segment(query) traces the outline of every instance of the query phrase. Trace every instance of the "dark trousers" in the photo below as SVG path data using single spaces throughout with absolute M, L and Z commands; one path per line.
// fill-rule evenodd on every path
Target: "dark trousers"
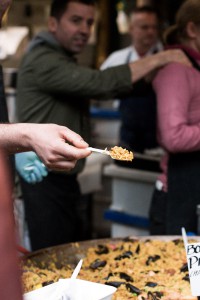
M 149 230 L 151 235 L 181 235 L 181 228 L 185 227 L 186 231 L 189 232 L 197 233 L 197 219 L 196 208 L 200 201 L 195 199 L 195 197 L 191 198 L 188 198 L 188 200 L 182 200 L 182 197 L 177 197 L 176 200 L 170 197 L 168 193 L 161 191 L 155 190 L 153 195 L 149 213 L 149 217 L 150 225 Z
M 197 205 L 200 204 L 200 181 L 199 183 L 200 175 L 200 150 L 195 152 L 185 153 L 171 154 L 169 159 L 168 172 L 168 195 L 167 218 L 170 219 L 171 217 L 171 222 L 168 222 L 167 227 L 167 232 L 174 234 L 181 234 L 180 227 L 185 227 L 186 231 L 197 232 Z
M 186 231 L 197 233 L 197 205 L 200 204 L 200 152 L 185 153 L 171 154 L 169 159 L 168 170 L 168 192 L 159 191 L 155 190 L 152 199 L 149 216 L 150 218 L 150 233 L 155 235 L 156 234 L 161 235 L 165 234 L 170 235 L 181 235 L 181 227 L 185 227 Z
M 79 230 L 81 221 L 78 212 L 78 207 L 80 199 L 80 192 L 79 185 L 75 176 L 58 173 L 49 172 L 48 176 L 44 178 L 42 182 L 33 185 L 26 183 L 21 177 L 20 179 L 25 208 L 25 214 L 31 242 L 32 250 L 36 250 L 42 248 L 61 244 L 80 240 Z
M 167 220 L 166 218 L 167 198 L 167 193 L 162 191 L 159 191 L 155 189 L 153 194 L 150 208 L 149 215 L 150 226 L 149 229 L 151 235 L 163 235 L 167 234 L 166 231 L 166 224 Z

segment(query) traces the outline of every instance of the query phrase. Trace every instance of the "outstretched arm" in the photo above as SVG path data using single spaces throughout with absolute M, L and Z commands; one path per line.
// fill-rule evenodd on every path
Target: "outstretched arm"
M 49 169 L 60 170 L 71 170 L 75 165 L 78 159 L 85 158 L 92 153 L 88 150 L 87 151 L 88 144 L 77 134 L 66 127 L 53 124 L 23 124 L 0 124 L 0 147 L 12 153 L 22 152 L 31 150 L 36 152 L 40 158 Z
M 186 56 L 181 50 L 177 49 L 172 49 L 174 50 L 168 50 L 160 52 L 151 56 L 146 57 L 131 63 L 129 65 L 131 73 L 131 77 L 132 83 L 136 83 L 135 82 L 148 74 L 153 71 L 170 63 L 175 62 L 190 66 L 192 65 Z

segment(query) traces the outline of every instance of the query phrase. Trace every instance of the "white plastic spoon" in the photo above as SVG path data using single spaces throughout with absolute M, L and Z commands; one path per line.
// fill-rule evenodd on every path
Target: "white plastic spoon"
M 114 148 L 111 148 L 111 150 L 104 149 L 104 150 L 91 147 L 88 147 L 87 149 L 93 152 L 95 152 L 103 154 L 108 155 L 113 159 L 117 160 L 132 161 L 134 157 L 132 152 L 122 148 L 123 147 L 119 147 L 115 146 Z M 116 155 L 116 148 L 119 152 L 119 155 Z
M 103 154 L 110 155 L 110 152 L 106 149 L 104 149 L 104 150 L 91 147 L 88 147 L 87 149 L 93 152 L 95 152 Z

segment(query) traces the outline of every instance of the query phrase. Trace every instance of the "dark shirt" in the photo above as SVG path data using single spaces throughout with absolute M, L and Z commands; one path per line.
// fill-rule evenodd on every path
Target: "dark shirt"
M 157 147 L 158 145 L 156 137 L 156 97 L 151 85 L 151 84 L 146 82 L 143 79 L 134 84 L 134 88 L 130 95 L 120 101 L 120 110 L 122 123 L 120 133 L 120 143 L 124 146 L 137 152 L 142 153 L 145 149 L 149 149 Z

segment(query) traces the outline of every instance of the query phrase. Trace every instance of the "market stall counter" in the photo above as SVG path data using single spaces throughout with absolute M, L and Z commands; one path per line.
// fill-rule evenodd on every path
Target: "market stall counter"
M 115 164 L 105 165 L 103 173 L 104 175 L 112 179 L 112 202 L 110 208 L 105 212 L 104 216 L 106 220 L 110 220 L 112 222 L 111 229 L 111 233 L 112 237 L 115 237 L 131 235 L 148 235 L 149 233 L 148 228 L 149 224 L 148 215 L 151 199 L 157 177 L 159 173 L 122 167 Z

